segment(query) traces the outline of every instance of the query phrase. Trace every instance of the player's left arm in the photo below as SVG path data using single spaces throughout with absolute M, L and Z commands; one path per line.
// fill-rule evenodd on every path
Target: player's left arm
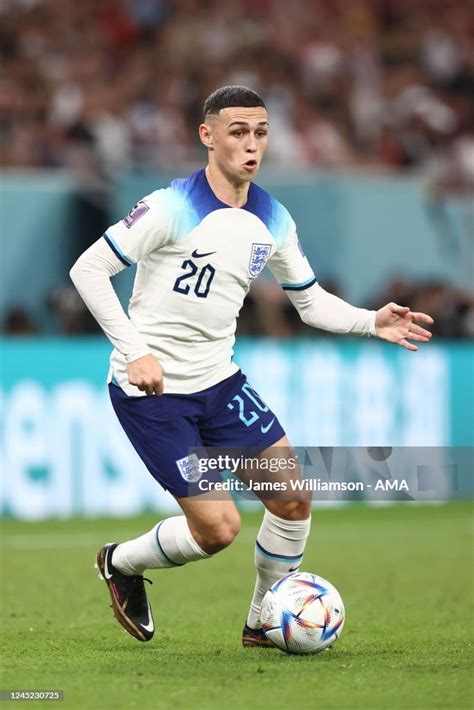
M 416 322 L 430 325 L 434 321 L 429 315 L 422 313 L 413 313 L 410 308 L 391 303 L 376 311 L 356 307 L 328 292 L 319 285 L 312 269 L 302 250 L 295 229 L 284 245 L 278 249 L 269 261 L 269 266 L 304 322 L 309 325 L 329 332 L 370 336 L 375 336 L 414 351 L 418 349 L 410 340 L 427 343 L 431 337 L 431 333 Z

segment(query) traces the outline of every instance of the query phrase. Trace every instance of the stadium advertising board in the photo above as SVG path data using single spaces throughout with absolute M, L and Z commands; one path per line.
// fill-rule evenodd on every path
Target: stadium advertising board
M 8 340 L 2 344 L 3 362 L 1 407 L 2 417 L 2 481 L 0 498 L 2 514 L 24 519 L 43 519 L 51 517 L 132 515 L 148 509 L 163 510 L 176 508 L 174 501 L 153 480 L 125 437 L 113 413 L 105 384 L 109 346 L 101 339 L 72 340 Z M 271 403 L 296 447 L 458 447 L 471 445 L 472 410 L 471 350 L 463 345 L 435 345 L 414 355 L 376 343 L 342 342 L 333 339 L 284 343 L 268 340 L 241 341 L 236 349 L 236 359 L 251 381 L 258 381 L 262 397 Z M 444 495 L 450 498 L 450 476 L 444 478 Z M 266 378 L 258 377 L 264 365 Z

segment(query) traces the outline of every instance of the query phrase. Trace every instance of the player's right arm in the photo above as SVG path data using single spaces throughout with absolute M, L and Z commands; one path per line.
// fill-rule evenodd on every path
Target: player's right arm
M 70 276 L 76 288 L 94 317 L 116 349 L 124 355 L 126 361 L 129 382 L 148 394 L 161 394 L 163 390 L 163 370 L 159 361 L 155 358 L 145 340 L 124 311 L 110 281 L 111 277 L 133 263 L 138 261 L 153 249 L 158 248 L 166 239 L 166 221 L 160 211 L 153 208 L 153 204 L 140 202 L 125 219 L 109 228 L 104 235 L 80 256 L 70 271 Z

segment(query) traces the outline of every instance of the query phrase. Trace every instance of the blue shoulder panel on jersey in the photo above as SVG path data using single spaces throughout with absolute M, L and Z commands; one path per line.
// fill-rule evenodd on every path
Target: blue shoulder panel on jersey
M 290 214 L 283 205 L 261 188 L 253 183 L 250 184 L 247 203 L 242 208 L 256 215 L 267 227 L 279 248 L 287 241 L 291 233 L 292 221 Z
M 186 200 L 188 204 L 188 209 L 194 213 L 198 224 L 202 221 L 207 215 L 216 210 L 228 207 L 229 206 L 219 200 L 212 191 L 208 183 L 204 170 L 202 169 L 193 173 L 186 178 L 172 180 L 171 189 L 183 196 Z
M 172 181 L 171 190 L 185 199 L 188 225 L 192 228 L 204 219 L 207 215 L 216 210 L 231 208 L 215 195 L 208 182 L 204 169 L 192 173 L 189 177 Z M 241 208 L 257 216 L 266 225 L 279 247 L 285 242 L 291 233 L 292 220 L 287 210 L 264 190 L 253 183 L 250 183 L 247 203 Z

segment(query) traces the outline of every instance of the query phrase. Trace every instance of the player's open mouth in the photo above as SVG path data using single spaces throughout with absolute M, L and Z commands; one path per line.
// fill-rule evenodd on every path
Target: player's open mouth
M 255 169 L 257 166 L 257 161 L 255 160 L 248 160 L 244 165 L 245 168 L 251 170 Z

